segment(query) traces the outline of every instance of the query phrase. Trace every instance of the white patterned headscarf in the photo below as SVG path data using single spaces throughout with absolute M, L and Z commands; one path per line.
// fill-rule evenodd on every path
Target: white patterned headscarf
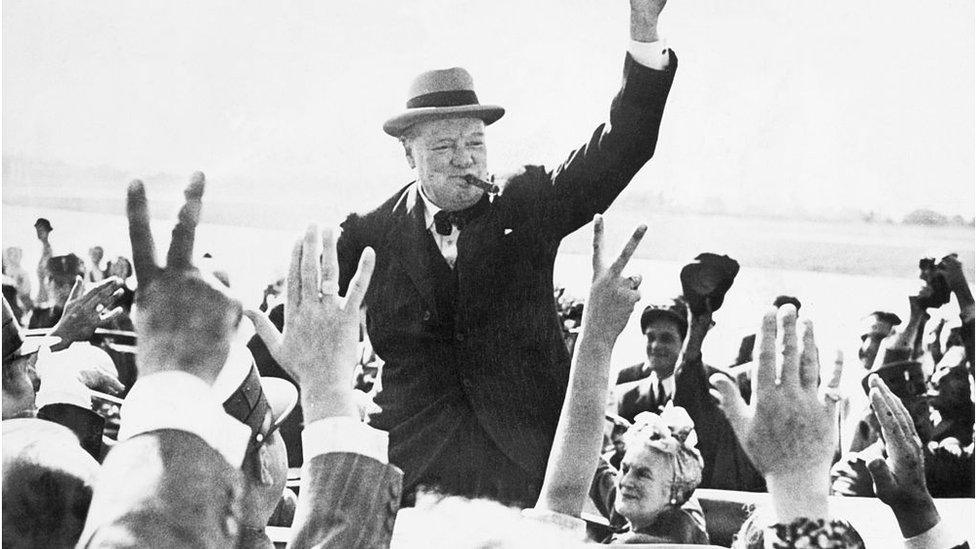
M 673 469 L 672 504 L 681 505 L 689 498 L 702 479 L 703 460 L 699 451 L 696 447 L 698 439 L 694 427 L 694 423 L 684 408 L 674 406 L 669 402 L 660 415 L 649 412 L 642 412 L 635 417 L 634 423 L 624 436 L 625 445 L 629 448 L 641 445 L 671 456 Z

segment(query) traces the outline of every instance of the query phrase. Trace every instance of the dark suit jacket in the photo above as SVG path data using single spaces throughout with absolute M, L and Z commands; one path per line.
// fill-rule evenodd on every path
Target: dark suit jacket
M 101 460 L 102 455 L 102 438 L 105 422 L 104 418 L 94 411 L 71 404 L 63 403 L 53 403 L 40 408 L 37 413 L 38 418 L 60 424 L 68 428 L 77 436 L 82 447 L 87 452 L 96 460 Z
M 363 248 L 372 246 L 378 257 L 366 300 L 368 334 L 378 355 L 383 359 L 382 390 L 375 402 L 383 409 L 370 423 L 390 432 L 390 460 L 404 470 L 409 487 L 425 469 L 427 456 L 449 444 L 453 432 L 472 414 L 503 452 L 541 482 L 568 380 L 569 358 L 555 308 L 552 275 L 554 259 L 561 239 L 590 221 L 595 213 L 603 212 L 653 154 L 663 111 L 677 62 L 673 55 L 668 71 L 656 71 L 639 65 L 627 55 L 623 86 L 611 105 L 610 123 L 598 126 L 588 141 L 552 171 L 534 165 L 508 181 L 485 214 L 469 222 L 459 236 L 456 271 L 458 288 L 454 332 L 445 334 L 441 328 L 452 320 L 436 307 L 424 217 L 423 205 L 412 184 L 403 188 L 376 209 L 364 215 L 350 215 L 343 224 L 338 246 L 341 291 L 345 292 Z
M 645 362 L 641 362 L 622 369 L 618 372 L 616 385 L 637 381 L 644 379 L 650 376 L 650 370 L 644 370 Z

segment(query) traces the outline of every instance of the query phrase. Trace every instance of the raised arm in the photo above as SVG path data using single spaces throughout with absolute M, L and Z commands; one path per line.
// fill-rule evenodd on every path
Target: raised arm
M 582 510 L 599 459 L 603 433 L 604 409 L 608 392 L 610 362 L 613 346 L 640 297 L 638 289 L 641 280 L 639 276 L 624 277 L 621 273 L 646 231 L 646 225 L 639 226 L 615 261 L 608 265 L 604 260 L 603 221 L 601 215 L 594 218 L 593 257 L 593 281 L 585 310 L 581 333 L 571 367 L 568 387 L 554 439 L 540 496 L 536 509 L 578 517 Z

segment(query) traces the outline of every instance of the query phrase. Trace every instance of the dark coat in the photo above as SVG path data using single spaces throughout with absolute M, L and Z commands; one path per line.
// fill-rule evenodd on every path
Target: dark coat
M 433 285 L 430 246 L 432 239 L 425 227 L 423 205 L 413 184 L 405 186 L 372 212 L 346 218 L 338 242 L 341 292 L 346 290 L 363 248 L 370 245 L 376 252 L 376 266 L 365 301 L 369 338 L 384 363 L 381 392 L 375 401 L 383 410 L 371 419 L 373 425 L 390 432 L 390 460 L 404 470 L 407 488 L 419 481 L 430 466 L 430 456 L 442 450 L 473 416 L 499 449 L 533 478 L 542 479 L 568 380 L 569 360 L 553 297 L 553 263 L 561 240 L 606 209 L 654 153 L 659 126 L 677 62 L 673 55 L 667 71 L 656 71 L 640 65 L 627 55 L 622 88 L 611 105 L 610 123 L 598 126 L 588 141 L 552 171 L 533 165 L 507 181 L 485 214 L 467 223 L 459 235 L 455 315 L 437 307 L 439 289 Z M 505 470 L 486 474 L 504 478 Z

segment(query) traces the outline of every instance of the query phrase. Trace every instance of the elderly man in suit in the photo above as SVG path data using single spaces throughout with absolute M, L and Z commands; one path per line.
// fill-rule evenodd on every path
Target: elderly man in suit
M 144 186 L 138 180 L 129 186 L 127 206 L 136 273 L 141 291 L 137 318 L 140 376 L 125 400 L 121 413 L 120 443 L 107 455 L 96 485 L 79 547 L 237 547 L 244 527 L 241 466 L 251 440 L 258 440 L 252 428 L 227 414 L 213 388 L 227 359 L 241 318 L 241 307 L 215 278 L 200 272 L 191 262 L 195 229 L 199 218 L 205 178 L 197 173 L 185 192 L 186 200 L 175 228 L 165 268 L 156 264 Z M 277 361 L 301 383 L 305 421 L 305 464 L 291 547 L 387 547 L 400 501 L 401 472 L 386 462 L 386 435 L 361 423 L 350 384 L 360 321 L 360 303 L 370 278 L 374 255 L 368 251 L 345 299 L 321 293 L 319 255 L 325 264 L 335 261 L 334 247 L 323 248 L 313 227 L 295 249 L 288 283 L 289 311 L 284 333 L 280 335 L 263 315 L 249 313 Z
M 489 180 L 485 128 L 503 116 L 504 108 L 479 103 L 470 75 L 460 67 L 421 73 L 411 88 L 405 111 L 384 123 L 384 131 L 402 142 L 408 163 L 418 177 L 370 213 L 348 216 L 339 239 L 340 291 L 345 289 L 361 251 L 368 246 L 377 250 L 376 276 L 365 300 L 368 335 L 377 353 L 385 362 L 377 403 L 382 410 L 371 417 L 371 424 L 390 433 L 390 459 L 404 470 L 407 495 L 421 485 L 449 493 L 489 497 L 524 506 L 533 505 L 538 495 L 568 379 L 569 360 L 553 300 L 552 266 L 561 240 L 608 207 L 652 155 L 677 60 L 659 41 L 656 24 L 665 0 L 631 0 L 630 45 L 624 66 L 623 85 L 610 107 L 610 123 L 598 126 L 589 139 L 554 170 L 532 165 L 500 185 L 502 191 L 491 197 L 474 179 Z

